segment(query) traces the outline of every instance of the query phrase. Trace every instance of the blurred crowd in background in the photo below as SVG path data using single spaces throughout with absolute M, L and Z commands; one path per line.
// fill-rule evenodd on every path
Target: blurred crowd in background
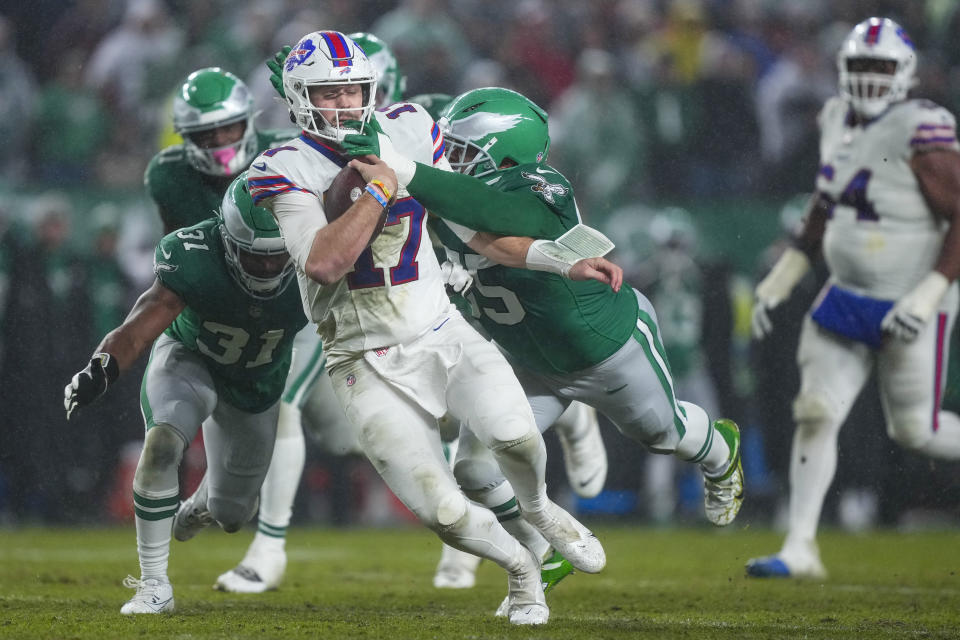
M 261 110 L 258 129 L 287 128 L 290 122 L 269 81 L 265 60 L 304 34 L 322 28 L 373 33 L 392 47 L 406 80 L 406 95 L 459 92 L 484 85 L 517 88 L 550 112 L 551 162 L 572 180 L 585 220 L 618 242 L 614 257 L 657 308 L 679 395 L 739 421 L 744 433 L 748 495 L 743 514 L 774 525 L 783 509 L 792 425 L 790 403 L 798 385 L 794 356 L 800 318 L 822 282 L 810 276 L 804 291 L 777 311 L 777 334 L 760 345 L 749 340 L 752 287 L 799 225 L 805 194 L 812 190 L 818 155 L 817 111 L 836 90 L 836 50 L 851 26 L 871 15 L 889 16 L 903 25 L 919 48 L 918 95 L 960 112 L 960 8 L 954 0 L 265 0 L 35 0 L 0 9 L 0 380 L 0 524 L 97 522 L 130 517 L 130 479 L 142 433 L 136 368 L 121 379 L 105 400 L 66 423 L 62 406 L 63 387 L 105 333 L 120 323 L 136 296 L 152 281 L 152 254 L 162 228 L 142 185 L 143 172 L 154 153 L 179 140 L 171 126 L 171 98 L 189 72 L 205 66 L 220 66 L 245 79 Z M 824 517 L 849 528 L 955 522 L 960 512 L 960 466 L 915 458 L 897 449 L 885 436 L 877 398 L 866 391 L 841 434 L 840 468 Z M 578 510 L 661 523 L 697 521 L 702 510 L 698 477 L 673 477 L 661 458 L 645 454 L 604 425 L 611 467 L 607 491 Z M 389 501 L 379 501 L 361 462 L 334 460 L 317 448 L 308 464 L 297 518 L 348 523 L 390 520 Z M 560 449 L 551 443 L 551 486 L 563 489 Z M 960 407 L 960 384 L 951 382 L 946 401 Z M 960 362 L 950 376 L 960 381 Z

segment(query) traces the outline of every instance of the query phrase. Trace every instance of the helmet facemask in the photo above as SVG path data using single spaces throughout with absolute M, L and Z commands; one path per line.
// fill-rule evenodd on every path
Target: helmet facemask
M 490 155 L 489 150 L 496 142 L 495 137 L 485 142 L 476 143 L 466 137 L 459 136 L 451 131 L 449 123 L 442 119 L 439 125 L 443 134 L 446 147 L 446 156 L 452 168 L 459 173 L 476 177 L 485 176 L 498 170 L 499 166 L 495 159 Z
M 880 116 L 891 104 L 906 99 L 909 91 L 915 81 L 916 57 L 912 41 L 901 27 L 889 19 L 871 18 L 855 26 L 843 43 L 837 58 L 840 93 L 860 116 L 870 119 Z

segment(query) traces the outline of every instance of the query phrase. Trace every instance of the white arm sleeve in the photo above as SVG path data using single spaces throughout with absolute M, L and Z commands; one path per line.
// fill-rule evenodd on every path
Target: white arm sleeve
M 301 191 L 291 191 L 274 197 L 265 205 L 272 210 L 286 244 L 288 252 L 300 270 L 304 270 L 316 233 L 327 224 L 325 214 L 318 198 L 313 194 Z

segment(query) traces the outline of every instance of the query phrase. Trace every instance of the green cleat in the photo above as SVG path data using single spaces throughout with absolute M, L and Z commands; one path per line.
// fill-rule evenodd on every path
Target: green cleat
M 571 563 L 558 552 L 552 549 L 550 549 L 541 566 L 541 581 L 543 585 L 543 590 L 545 594 L 549 593 L 556 584 L 575 571 Z
M 744 476 L 742 466 L 739 427 L 730 419 L 719 419 L 713 422 L 713 426 L 726 442 L 731 452 L 730 462 L 724 472 L 714 478 L 704 473 L 705 501 L 705 510 L 707 518 L 715 525 L 722 526 L 730 524 L 736 517 L 742 505 L 744 485 Z

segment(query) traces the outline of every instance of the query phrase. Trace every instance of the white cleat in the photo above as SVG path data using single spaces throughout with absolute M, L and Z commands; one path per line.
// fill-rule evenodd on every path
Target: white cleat
M 573 402 L 555 423 L 554 428 L 558 436 L 562 448 L 567 478 L 574 491 L 583 498 L 592 498 L 599 494 L 605 484 L 608 468 L 607 454 L 600 432 L 596 411 L 591 407 L 579 402 Z
M 527 551 L 522 566 L 514 573 L 508 573 L 508 594 L 506 602 L 507 606 L 506 614 L 511 624 L 518 625 L 538 625 L 547 623 L 549 618 L 549 609 L 546 602 L 540 577 L 539 563 L 531 552 Z M 499 607 L 495 615 L 501 616 L 501 611 Z
M 441 558 L 438 564 L 433 580 L 433 587 L 443 589 L 466 589 L 474 587 L 476 571 L 482 559 L 469 553 L 464 552 L 444 544 L 442 550 Z
M 174 602 L 172 586 L 167 578 L 149 578 L 141 580 L 128 575 L 123 581 L 123 587 L 136 589 L 136 594 L 122 606 L 120 612 L 125 615 L 138 614 L 154 614 L 174 612 Z
M 283 579 L 288 561 L 284 549 L 256 549 L 252 547 L 238 566 L 220 575 L 214 585 L 214 589 L 227 592 L 249 594 L 255 594 L 278 588 Z
M 173 527 L 173 535 L 179 541 L 185 541 L 189 540 L 202 530 L 215 521 L 207 508 L 207 478 L 205 474 L 195 493 L 181 504 L 176 514 Z
M 604 549 L 594 534 L 571 515 L 553 502 L 549 502 L 547 508 L 537 512 L 523 512 L 524 518 L 541 533 L 554 549 L 567 559 L 574 568 L 586 573 L 598 573 L 604 568 L 606 561 Z

